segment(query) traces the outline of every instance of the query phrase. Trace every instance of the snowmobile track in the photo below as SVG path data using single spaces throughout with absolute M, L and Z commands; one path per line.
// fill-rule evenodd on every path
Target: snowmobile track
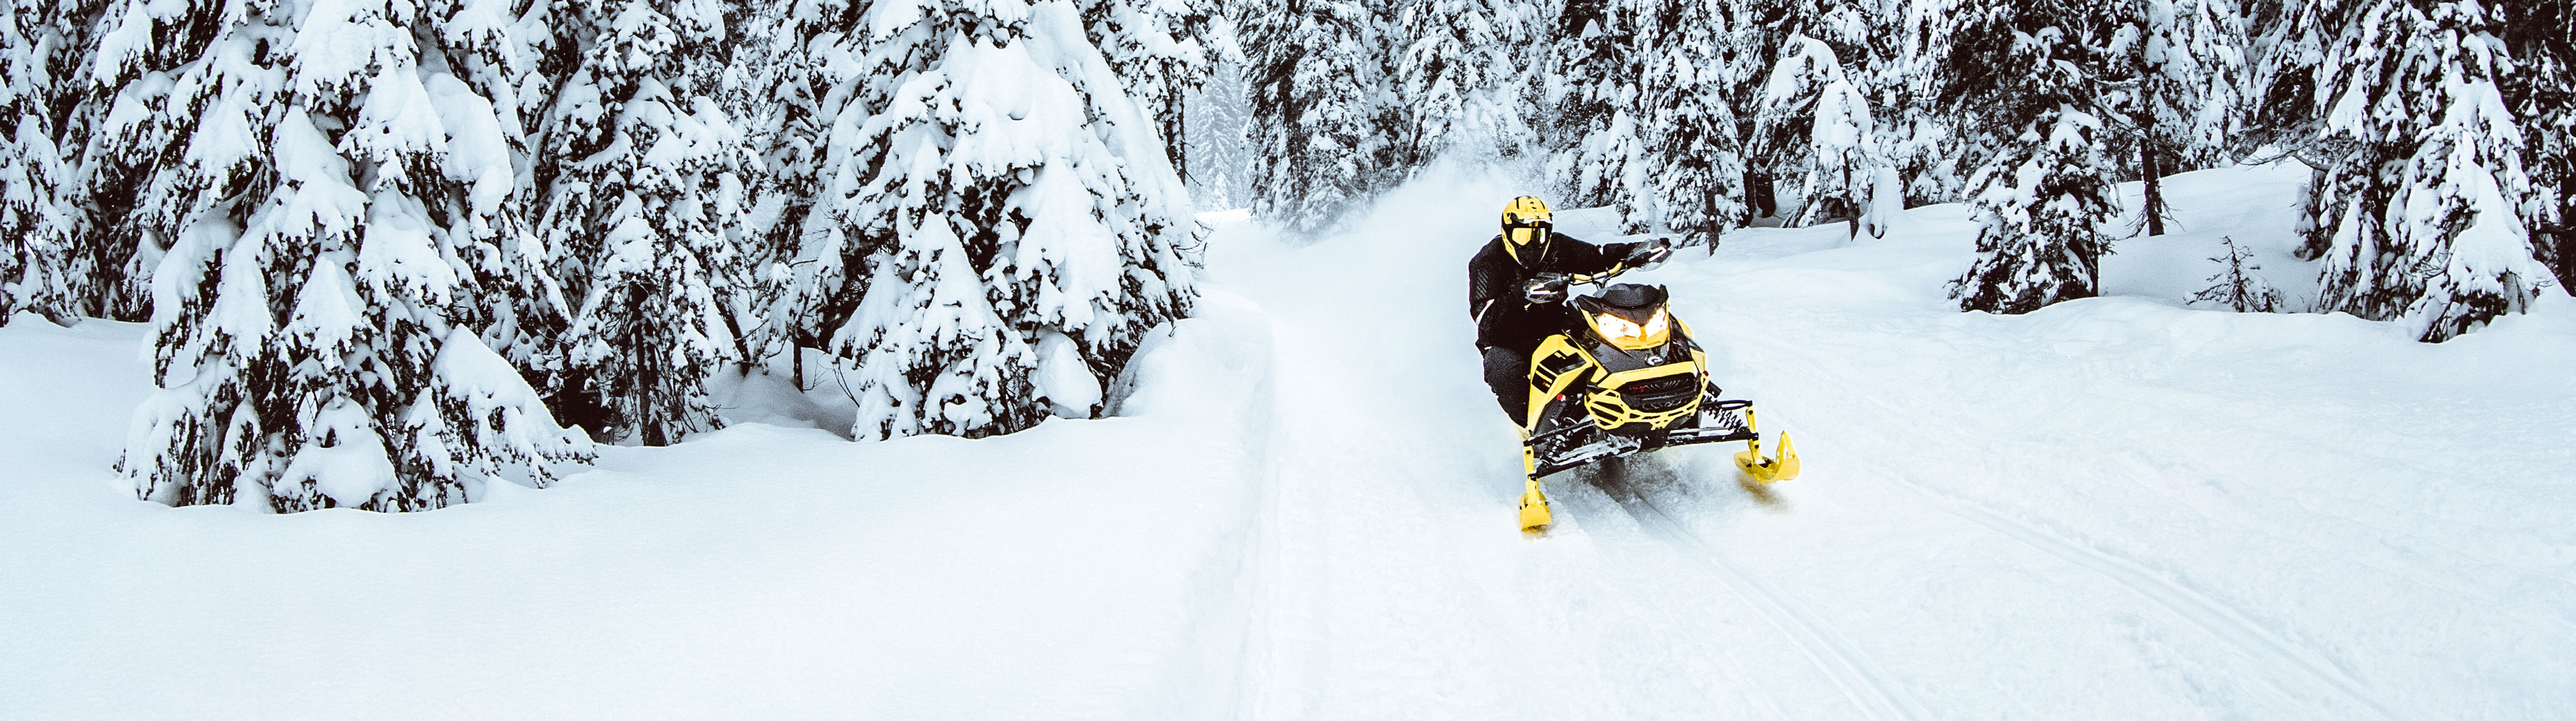
M 1851 648 L 1849 643 L 1782 599 L 1778 593 L 1727 560 L 1701 538 L 1633 488 L 1607 494 L 1644 528 L 1709 567 L 1731 592 L 1749 602 L 1842 690 L 1858 709 L 1871 719 L 1919 719 L 1925 716 L 1911 699 L 1897 692 L 1887 680 L 1888 675 Z
M 1864 456 L 1849 458 L 1870 469 L 1887 484 L 1931 501 L 1935 508 L 2091 571 L 2142 595 L 2252 658 L 2264 659 L 2267 665 L 2292 670 L 2314 684 L 2381 719 L 2397 718 L 2387 707 L 2360 690 L 2363 685 L 2330 661 L 2281 639 L 2230 606 L 2175 581 L 2166 579 L 2135 561 L 2069 540 L 2038 526 L 1914 482 L 1895 469 Z M 1850 394 L 1892 415 L 1903 413 L 1896 404 L 1868 394 Z M 1915 428 L 1940 428 L 1966 442 L 1972 438 L 1938 424 L 1920 424 Z
M 2253 657 L 2269 659 L 2270 665 L 2292 669 L 2381 719 L 2396 718 L 2388 709 L 2359 690 L 2359 683 L 2330 662 L 2282 640 L 2227 605 L 2176 582 L 2164 579 L 2137 562 L 2072 542 L 2033 525 L 1889 474 L 1890 485 L 1901 487 L 1927 499 L 1947 513 L 1972 522 L 2094 572 L 2127 587 Z

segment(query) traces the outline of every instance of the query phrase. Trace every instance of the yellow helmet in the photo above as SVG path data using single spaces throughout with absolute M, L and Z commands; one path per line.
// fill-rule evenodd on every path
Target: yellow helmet
M 1521 196 L 1510 201 L 1502 213 L 1501 222 L 1506 228 L 1531 222 L 1552 222 L 1552 214 L 1544 202 L 1534 196 Z
M 1552 237 L 1552 214 L 1544 202 L 1533 196 L 1522 196 L 1511 200 L 1501 214 L 1502 227 L 1506 250 L 1517 262 L 1528 263 L 1522 256 L 1522 249 L 1535 245 L 1536 251 L 1530 254 L 1531 259 L 1544 258 Z

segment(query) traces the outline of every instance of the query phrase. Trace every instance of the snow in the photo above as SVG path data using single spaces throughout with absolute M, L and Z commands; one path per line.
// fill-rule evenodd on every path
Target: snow
M 778 314 L 775 323 L 817 326 L 835 357 L 830 372 L 856 402 L 853 435 L 875 439 L 926 433 L 980 436 L 1026 429 L 1062 405 L 1088 417 L 1099 378 L 1073 365 L 1115 368 L 1124 365 L 1143 332 L 1190 309 L 1195 245 L 1185 224 L 1192 210 L 1160 136 L 1085 32 L 1081 9 L 1071 3 L 974 0 L 934 12 L 905 3 L 864 9 L 873 36 L 820 45 L 842 87 L 826 94 L 833 130 L 820 155 L 819 187 L 788 189 L 824 198 L 806 218 L 793 294 L 815 312 Z M 1031 343 L 1046 333 L 1075 341 L 1078 364 L 1041 360 Z M 822 300 L 859 295 L 855 310 Z
M 303 422 L 312 433 L 280 475 L 279 485 L 295 485 L 309 480 L 338 506 L 355 507 L 374 502 L 380 494 L 394 492 L 401 483 L 386 452 L 384 440 L 374 429 L 371 417 L 362 405 L 343 399 L 334 399 Z M 267 506 L 267 498 L 256 498 L 251 507 Z
M 351 350 L 351 341 L 366 324 L 356 309 L 368 306 L 357 295 L 345 269 L 335 262 L 313 263 L 304 285 L 298 290 L 296 304 L 289 323 L 283 330 L 286 336 L 301 339 L 316 353 L 311 361 L 324 369 L 340 369 Z
M 2209 279 L 2223 268 L 2210 257 L 2224 257 L 2221 239 L 2231 239 L 2251 252 L 2262 278 L 2285 293 L 2289 310 L 2313 310 L 2320 262 L 2298 260 L 2292 253 L 2302 241 L 2297 232 L 2298 193 L 2309 181 L 2309 168 L 2294 161 L 2265 166 L 2189 172 L 2167 177 L 2164 192 L 2169 205 L 2187 215 L 2169 219 L 2165 236 L 2145 236 L 2137 215 L 2144 195 L 2140 183 L 2120 184 L 2120 206 L 2127 211 L 2105 227 L 2113 235 L 2112 254 L 2103 258 L 2103 294 L 2113 296 L 2148 296 L 2181 302 L 2209 284 Z
M 314 0 L 304 13 L 288 50 L 295 92 L 305 97 L 338 96 L 360 84 L 360 76 L 371 71 L 403 74 L 399 79 L 379 75 L 373 87 L 389 80 L 413 85 L 407 95 L 418 98 L 417 79 L 409 76 L 411 59 L 419 56 L 410 31 L 387 18 L 400 12 L 396 7 L 378 0 Z M 422 116 L 413 116 L 412 121 L 428 120 Z
M 430 369 L 443 383 L 436 395 L 462 408 L 461 419 L 477 426 L 459 440 L 504 445 L 504 449 L 494 449 L 491 456 L 515 463 L 535 462 L 539 459 L 582 458 L 594 452 L 590 439 L 577 431 L 568 431 L 540 412 L 544 402 L 505 359 L 470 333 L 452 333 L 443 341 Z M 413 427 L 445 422 L 427 408 L 416 406 Z M 431 462 L 443 465 L 454 459 L 427 452 Z M 474 469 L 487 474 L 498 469 Z
M 1103 399 L 1103 392 L 1099 382 L 1083 361 L 1077 344 L 1061 332 L 1041 331 L 1036 349 L 1037 367 L 1033 377 L 1036 393 L 1049 399 L 1053 413 L 1058 417 L 1073 418 L 1088 418 Z
M 265 231 L 298 238 L 318 235 L 341 236 L 353 231 L 367 211 L 368 195 L 348 185 L 349 165 L 305 112 L 290 108 L 272 136 L 272 151 L 276 174 L 296 187 L 284 206 L 259 211 L 277 225 Z
M 854 425 L 855 403 L 826 404 L 830 395 L 842 392 L 837 385 L 826 384 L 810 391 L 798 388 L 794 379 L 760 372 L 741 374 L 728 372 L 719 374 L 708 383 L 709 393 L 721 416 L 731 423 L 757 423 L 792 428 L 816 428 L 847 436 Z M 829 357 L 811 349 L 803 349 L 809 368 L 819 368 L 829 363 Z
M 235 246 L 221 252 L 222 267 L 219 287 L 210 313 L 217 336 L 231 339 L 230 356 L 236 358 L 254 357 L 273 333 L 274 320 L 264 301 L 269 297 L 265 278 L 269 238 L 263 234 L 250 234 L 242 237 Z
M 1037 317 L 1076 332 L 1093 327 L 1096 315 L 1113 315 L 1125 264 L 1119 250 L 1117 233 L 1094 217 L 1095 198 L 1075 178 L 1076 171 L 1052 163 L 1037 170 L 1034 183 L 1016 192 L 1014 202 L 1031 216 L 1017 248 L 1016 268 L 1026 278 L 1047 277 L 1053 282 L 1040 282 L 1034 303 Z
M 442 154 L 448 151 L 445 142 L 448 131 L 442 124 L 441 114 L 432 102 L 416 71 L 406 65 L 389 63 L 382 66 L 370 83 L 356 124 L 343 139 L 353 156 L 383 161 L 414 153 Z M 404 170 L 399 162 L 386 164 L 384 172 L 397 178 Z
M 150 390 L 144 326 L 92 320 L 66 330 L 24 315 L 0 331 L 0 710 L 32 718 L 1918 718 L 2551 718 L 2576 705 L 2576 534 L 2566 439 L 2576 435 L 2576 300 L 2550 288 L 2525 313 L 2440 344 L 2416 343 L 2409 327 L 2339 314 L 2243 314 L 2187 305 L 2226 236 L 2252 249 L 2279 287 L 2312 288 L 2314 266 L 2285 260 L 2303 167 L 2207 170 L 2168 179 L 2177 233 L 2119 240 L 2101 268 L 2107 295 L 2015 316 L 1957 312 L 1943 285 L 1971 263 L 1976 225 L 1958 204 L 1899 212 L 1884 238 L 1849 238 L 1844 226 L 1742 230 L 1630 280 L 1667 284 L 1731 396 L 1757 401 L 1763 429 L 1795 434 L 1806 475 L 1765 488 L 1736 479 L 1723 447 L 1668 450 L 1614 478 L 1551 477 L 1560 528 L 1537 541 L 1514 530 L 1515 437 L 1483 388 L 1459 297 L 1465 257 L 1491 234 L 1492 209 L 1527 189 L 1480 176 L 1434 173 L 1394 193 L 1343 237 L 1294 239 L 1218 214 L 1196 316 L 1155 331 L 1103 400 L 1118 414 L 977 440 L 925 436 L 856 444 L 825 430 L 841 391 L 825 382 L 805 395 L 767 376 L 724 382 L 729 427 L 668 448 L 602 447 L 599 466 L 541 491 L 495 483 L 476 503 L 407 515 L 336 509 L 283 515 L 138 502 L 112 471 L 126 421 Z M 1617 213 L 1567 212 L 1566 232 L 1605 243 Z
M 605 448 L 599 469 L 540 492 L 494 483 L 491 496 L 444 512 L 385 515 L 338 509 L 275 517 L 206 507 L 173 509 L 130 499 L 104 470 L 118 450 L 110 435 L 149 382 L 141 365 L 114 362 L 145 328 L 96 320 L 65 331 L 16 322 L 0 331 L 0 402 L 72 409 L 0 437 L 0 534 L 19 544 L 0 553 L 0 707 L 41 718 L 848 717 L 854 708 L 896 717 L 1202 718 L 1221 714 L 1224 682 L 1223 643 L 1241 634 L 1238 623 L 1170 624 L 1228 589 L 1242 527 L 1223 516 L 1253 490 L 1258 366 L 1268 359 L 1259 318 L 1217 301 L 1158 356 L 1136 401 L 1156 417 L 1060 422 L 989 442 L 939 437 L 859 445 L 819 431 L 746 424 L 665 449 Z
M 475 231 L 485 234 L 493 232 L 481 216 L 494 215 L 512 188 L 514 181 L 507 138 L 492 104 L 453 75 L 432 75 L 426 89 L 441 127 L 448 135 L 446 141 L 445 169 L 451 178 L 465 182 L 470 189 L 469 206 L 475 214 Z M 479 18 L 492 12 L 477 4 L 460 12 L 460 17 Z
M 460 281 L 456 267 L 441 254 L 440 244 L 431 237 L 432 223 L 409 198 L 394 190 L 379 190 L 371 207 L 371 221 L 365 227 L 357 256 L 359 279 L 382 297 L 401 298 L 431 308 L 451 303 L 452 293 Z M 353 299 L 352 307 L 366 307 Z

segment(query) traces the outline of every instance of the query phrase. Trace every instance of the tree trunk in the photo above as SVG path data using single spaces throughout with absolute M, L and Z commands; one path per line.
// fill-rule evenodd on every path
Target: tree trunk
M 2328 161 L 2306 157 L 2299 157 L 2311 170 L 2311 178 L 2300 194 L 2302 210 L 2297 230 L 2301 235 L 2300 244 L 2292 255 L 2302 261 L 2313 261 L 2323 257 L 2329 247 L 2336 219 L 2330 209 L 2323 207 L 2318 199 L 2323 195 L 2330 177 Z
M 2166 210 L 2161 190 L 2162 163 L 2151 134 L 2141 145 L 2141 171 L 2144 193 L 2143 212 L 2147 236 L 2159 236 L 2165 234 L 2164 217 Z
M 1845 203 L 1850 214 L 1847 223 L 1847 240 L 1856 239 L 1860 233 L 1862 219 L 1866 213 L 1868 195 L 1865 191 L 1855 188 L 1852 181 L 1852 172 L 1847 162 L 1842 172 L 1842 187 L 1846 197 Z
M 2165 233 L 2163 221 L 2164 208 L 2160 180 L 2163 173 L 2158 153 L 2159 127 L 2156 116 L 2156 79 L 2161 73 L 2160 64 L 2149 62 L 2145 53 L 2146 43 L 2136 43 L 2131 55 L 2137 76 L 2138 97 L 2134 109 L 2139 137 L 2140 172 L 2143 188 L 2142 219 L 2148 236 L 2159 236 Z M 2150 18 L 2138 17 L 2139 27 L 2150 28 L 2154 22 Z M 2142 2 L 2131 7 L 2142 10 L 2146 7 Z
M 2545 227 L 2532 235 L 2532 243 L 2545 266 L 2553 273 L 2563 288 L 2576 292 L 2576 176 L 2562 180 L 2560 193 L 2561 203 L 2559 223 Z
M 1174 110 L 1162 125 L 1163 137 L 1168 160 L 1183 183 L 1184 189 L 1194 185 L 1189 166 L 1186 124 L 1186 106 L 1183 100 L 1176 100 Z
M 1772 181 L 1770 174 L 1747 171 L 1745 177 L 1746 205 L 1749 213 L 1754 217 L 1766 218 L 1777 214 L 1776 200 Z
M 1717 212 L 1719 195 L 1715 174 L 1710 173 L 1710 181 L 1704 189 L 1703 195 L 1704 211 L 1704 231 L 1708 254 L 1713 256 L 1719 242 L 1722 229 L 1722 221 Z
M 567 371 L 553 397 L 547 398 L 559 423 L 566 428 L 578 428 L 595 440 L 614 440 L 603 436 L 606 425 L 603 421 L 605 414 L 590 386 L 591 382 L 587 373 L 579 371 Z

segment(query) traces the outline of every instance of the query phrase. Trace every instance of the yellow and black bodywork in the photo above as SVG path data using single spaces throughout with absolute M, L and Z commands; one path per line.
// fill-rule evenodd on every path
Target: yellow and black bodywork
M 1796 477 L 1798 459 L 1784 436 L 1780 458 L 1762 457 L 1749 401 L 1719 399 L 1708 378 L 1706 353 L 1667 309 L 1668 293 L 1662 286 L 1608 285 L 1597 295 L 1574 296 L 1572 313 L 1581 317 L 1581 329 L 1548 337 L 1533 353 L 1523 457 L 1528 484 L 1521 502 L 1522 528 L 1533 532 L 1544 529 L 1552 520 L 1539 478 L 1607 458 L 1680 445 L 1744 441 L 1750 446 L 1736 457 L 1737 466 L 1758 482 L 1769 483 Z

